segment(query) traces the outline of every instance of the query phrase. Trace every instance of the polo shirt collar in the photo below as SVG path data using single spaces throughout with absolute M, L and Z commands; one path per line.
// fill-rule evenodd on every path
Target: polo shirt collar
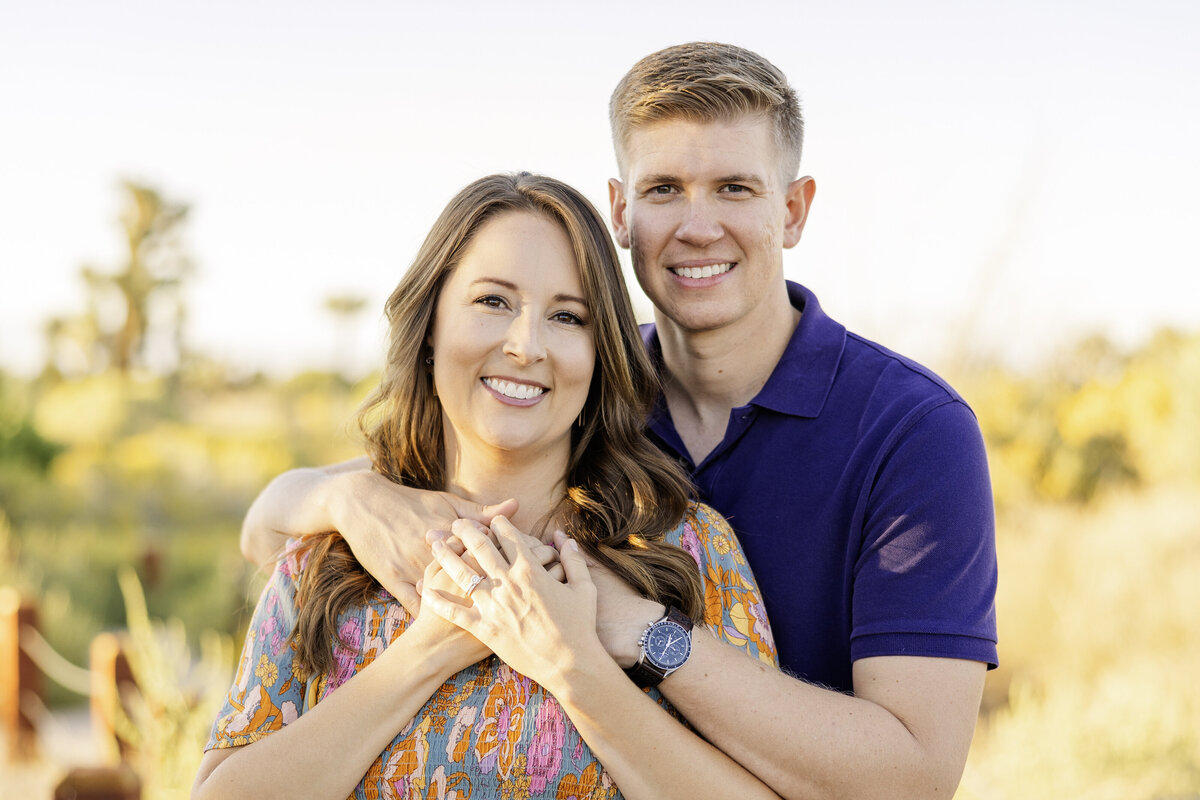
M 846 328 L 826 315 L 814 294 L 799 284 L 788 281 L 787 286 L 790 303 L 802 312 L 801 319 L 783 354 L 765 385 L 750 403 L 781 413 L 810 418 L 818 417 L 831 390 L 846 342 Z
M 791 304 L 802 312 L 801 319 L 778 363 L 759 394 L 751 401 L 751 405 L 794 416 L 813 418 L 818 417 L 831 390 L 846 342 L 846 328 L 823 313 L 815 294 L 799 284 L 787 281 L 787 290 Z M 641 325 L 641 337 L 657 367 L 661 365 L 661 346 L 655 324 Z M 662 413 L 666 409 L 660 395 L 657 412 Z

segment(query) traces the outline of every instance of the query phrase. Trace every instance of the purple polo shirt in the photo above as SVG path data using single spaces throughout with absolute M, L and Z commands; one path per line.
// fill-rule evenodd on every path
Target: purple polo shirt
M 850 332 L 826 315 L 809 289 L 788 282 L 789 298 L 803 316 L 786 350 L 763 389 L 748 405 L 732 409 L 724 440 L 698 466 L 691 461 L 661 397 L 650 421 L 651 438 L 689 470 L 702 500 L 724 514 L 736 532 L 760 586 L 784 668 L 806 680 L 849 692 L 853 660 L 888 655 L 951 657 L 997 664 L 994 600 L 997 578 L 992 497 L 983 442 L 974 414 L 956 392 L 928 369 Z M 641 328 L 651 355 L 661 364 L 661 347 L 653 324 Z

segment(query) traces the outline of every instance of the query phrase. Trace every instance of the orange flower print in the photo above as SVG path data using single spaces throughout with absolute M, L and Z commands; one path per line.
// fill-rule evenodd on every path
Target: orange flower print
M 454 720 L 446 745 L 446 755 L 451 763 L 461 763 L 469 750 L 471 729 L 475 722 L 478 712 L 478 708 L 474 706 L 466 706 L 460 710 Z
M 476 737 L 475 752 L 480 771 L 486 774 L 495 771 L 501 779 L 509 774 L 516 755 L 516 748 L 521 739 L 526 705 L 532 686 L 530 679 L 515 672 L 506 664 L 501 663 L 496 673 L 495 681 L 485 701 L 481 719 L 475 729 Z
M 600 800 L 615 797 L 617 788 L 608 775 L 602 768 L 598 762 L 591 762 L 580 775 L 567 774 L 560 781 L 555 794 L 556 800 Z
M 394 744 L 384 764 L 381 756 L 369 769 L 364 779 L 366 785 L 384 783 L 384 798 L 402 798 L 423 796 L 426 785 L 426 767 L 429 757 L 428 733 L 431 723 L 431 717 L 426 717 L 403 738 Z

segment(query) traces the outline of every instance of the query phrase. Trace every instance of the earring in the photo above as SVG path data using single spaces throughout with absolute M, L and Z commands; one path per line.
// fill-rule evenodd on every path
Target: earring
M 427 355 L 424 360 L 425 366 L 430 367 L 434 366 L 434 359 L 432 355 Z

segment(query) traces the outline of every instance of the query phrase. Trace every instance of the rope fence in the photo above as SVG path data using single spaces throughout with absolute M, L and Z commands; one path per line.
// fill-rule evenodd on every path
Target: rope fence
M 48 726 L 53 716 L 44 701 L 45 677 L 71 692 L 88 698 L 93 730 L 103 752 L 117 751 L 123 761 L 116 764 L 71 769 L 54 790 L 54 800 L 140 800 L 141 786 L 138 777 L 123 760 L 127 753 L 120 738 L 115 736 L 112 716 L 124 690 L 136 684 L 120 637 L 104 632 L 93 639 L 89 654 L 89 668 L 79 667 L 60 655 L 39 631 L 37 606 L 11 587 L 0 587 L 0 732 L 6 744 L 0 760 L 9 764 L 28 764 L 40 758 L 39 732 Z

